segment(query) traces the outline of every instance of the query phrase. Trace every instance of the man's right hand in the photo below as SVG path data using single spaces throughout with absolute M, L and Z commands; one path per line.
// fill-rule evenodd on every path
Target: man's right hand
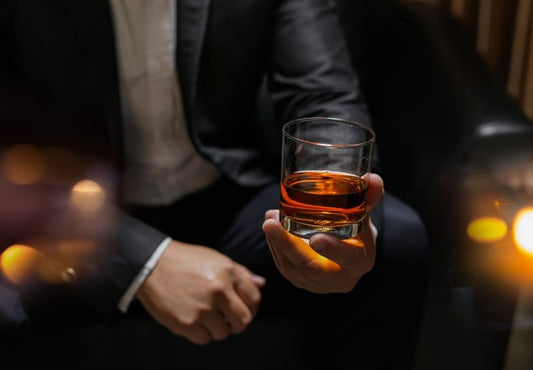
M 258 309 L 261 298 L 260 288 L 265 284 L 264 278 L 253 274 L 248 269 L 213 249 L 202 246 L 172 241 L 151 273 L 137 292 L 137 296 L 146 309 L 155 319 L 174 333 L 184 337 L 197 344 L 206 344 L 212 340 L 222 340 L 232 333 L 240 333 L 251 323 Z

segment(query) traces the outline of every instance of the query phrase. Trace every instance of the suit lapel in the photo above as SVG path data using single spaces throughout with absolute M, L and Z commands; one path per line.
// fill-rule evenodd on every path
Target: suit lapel
M 86 46 L 88 60 L 87 64 L 88 72 L 95 77 L 95 88 L 105 104 L 111 119 L 111 133 L 115 142 L 119 144 L 117 148 L 122 151 L 120 120 L 120 99 L 118 87 L 116 58 L 113 23 L 109 0 L 63 0 L 72 16 L 80 37 L 80 42 Z M 189 123 L 195 119 L 192 115 L 197 89 L 198 76 L 201 54 L 211 0 L 177 0 L 177 40 L 176 61 L 181 84 L 185 110 Z
M 194 104 L 197 91 L 198 74 L 202 49 L 209 10 L 210 0 L 177 0 L 177 52 L 176 57 L 179 77 L 181 82 L 186 114 L 190 121 L 194 119 L 191 115 Z

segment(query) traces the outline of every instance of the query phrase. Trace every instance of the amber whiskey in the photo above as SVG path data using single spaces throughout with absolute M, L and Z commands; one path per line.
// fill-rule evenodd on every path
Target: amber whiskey
M 280 210 L 282 218 L 288 218 L 290 223 L 307 225 L 311 228 L 317 228 L 317 232 L 321 232 L 319 228 L 325 228 L 321 231 L 328 232 L 328 228 L 335 228 L 358 223 L 364 218 L 366 205 L 365 197 L 367 186 L 366 181 L 358 176 L 340 172 L 318 171 L 302 171 L 290 174 L 281 181 L 281 189 Z M 286 228 L 292 228 L 285 223 Z

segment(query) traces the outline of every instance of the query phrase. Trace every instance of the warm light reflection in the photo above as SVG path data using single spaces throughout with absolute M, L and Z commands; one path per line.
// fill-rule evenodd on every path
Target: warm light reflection
M 483 243 L 491 243 L 496 242 L 502 240 L 506 236 L 507 232 L 507 225 L 502 219 L 494 217 L 482 217 L 471 221 L 467 228 L 467 234 L 472 240 Z
M 514 226 L 514 238 L 517 246 L 521 251 L 531 255 L 533 255 L 533 208 L 527 208 L 520 211 L 517 215 L 515 219 Z
M 77 183 L 73 186 L 71 193 L 71 200 L 74 205 L 79 209 L 83 211 L 90 212 L 94 212 L 99 210 L 104 204 L 106 196 L 105 190 L 103 188 L 100 184 L 92 180 L 82 180 Z
M 314 251 L 309 245 L 309 240 L 301 238 L 295 235 L 286 232 L 285 234 L 288 239 L 293 240 L 287 243 L 290 245 L 295 246 L 294 253 L 298 254 L 303 257 L 303 260 L 307 261 L 307 266 L 317 270 L 324 271 L 338 271 L 342 268 L 335 262 L 330 260 Z
M 32 184 L 40 180 L 44 173 L 44 161 L 40 152 L 37 148 L 30 145 L 21 145 L 23 144 L 10 147 L 3 153 L 2 169 L 7 179 L 13 183 L 19 185 L 27 185 Z
M 2 272 L 7 279 L 16 284 L 22 284 L 35 275 L 44 258 L 43 254 L 35 249 L 25 245 L 18 244 L 8 247 L 0 256 L 0 264 Z
M 76 266 L 76 261 L 68 256 L 57 254 L 59 255 L 47 256 L 50 257 L 40 263 L 38 270 L 38 274 L 40 279 L 45 282 L 51 284 L 69 283 L 75 281 L 77 277 L 75 266 Z
M 95 242 L 91 240 L 65 240 L 59 242 L 58 247 L 58 252 L 67 255 L 86 255 L 94 252 L 95 248 Z
M 44 159 L 47 164 L 47 170 L 45 178 L 48 183 L 64 185 L 65 184 L 70 184 L 72 180 L 78 177 L 83 164 L 81 156 L 64 148 L 58 147 L 46 147 L 42 149 Z

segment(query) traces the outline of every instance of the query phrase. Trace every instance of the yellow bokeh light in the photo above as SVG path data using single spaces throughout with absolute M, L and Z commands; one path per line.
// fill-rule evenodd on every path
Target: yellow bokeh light
M 474 220 L 470 222 L 467 228 L 467 234 L 472 240 L 483 243 L 491 243 L 496 242 L 502 240 L 506 236 L 507 232 L 507 226 L 505 222 L 501 219 L 496 217 L 482 217 Z
M 533 208 L 527 208 L 520 211 L 517 215 L 514 222 L 514 239 L 518 248 L 523 252 L 528 254 L 533 255 Z
M 103 188 L 100 184 L 92 180 L 82 180 L 77 183 L 73 186 L 71 193 L 71 200 L 74 206 L 83 211 L 90 212 L 94 212 L 99 210 L 104 204 L 106 196 L 105 190 Z
M 36 273 L 44 258 L 42 253 L 31 247 L 19 244 L 15 244 L 6 249 L 0 256 L 0 264 L 2 272 L 7 279 L 16 284 L 23 284 Z
M 7 149 L 4 153 L 2 163 L 2 169 L 7 179 L 13 183 L 19 185 L 26 185 L 33 184 L 40 180 L 44 173 L 44 161 L 40 151 L 35 146 L 20 144 L 22 145 L 15 145 Z

